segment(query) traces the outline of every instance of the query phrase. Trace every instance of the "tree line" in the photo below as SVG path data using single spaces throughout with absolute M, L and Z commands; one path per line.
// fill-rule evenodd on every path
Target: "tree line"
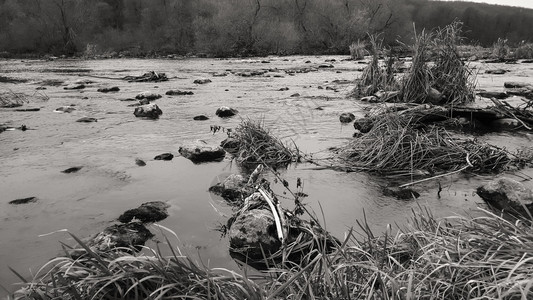
M 533 10 L 463 2 L 438 2 L 426 0 L 0 0 L 0 51 L 18 54 L 65 54 L 123 52 L 133 55 L 198 54 L 221 56 L 279 54 L 309 54 L 348 53 L 349 45 L 355 41 L 365 41 L 370 33 L 382 33 L 385 45 L 393 45 L 399 41 L 409 41 L 415 29 L 442 27 L 457 19 L 464 23 L 464 31 L 467 42 L 488 46 L 500 38 L 506 38 L 512 44 L 533 37 Z

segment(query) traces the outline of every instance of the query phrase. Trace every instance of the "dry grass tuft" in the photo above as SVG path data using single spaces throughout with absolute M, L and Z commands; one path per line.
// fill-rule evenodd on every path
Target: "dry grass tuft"
M 371 130 L 338 150 L 338 167 L 352 171 L 366 171 L 386 175 L 404 176 L 433 175 L 468 169 L 472 172 L 479 173 L 494 172 L 504 169 L 510 161 L 506 152 L 474 140 L 461 140 L 454 138 L 444 129 L 435 126 L 425 127 L 419 124 L 411 117 L 399 116 L 395 113 L 386 113 L 376 119 Z
M 292 162 L 296 162 L 300 160 L 300 154 L 297 147 L 290 147 L 278 138 L 272 135 L 265 127 L 263 120 L 256 121 L 249 119 L 245 119 L 228 136 L 238 145 L 234 155 L 238 163 L 245 165 L 253 166 L 261 163 L 269 166 L 278 167 L 286 166 Z

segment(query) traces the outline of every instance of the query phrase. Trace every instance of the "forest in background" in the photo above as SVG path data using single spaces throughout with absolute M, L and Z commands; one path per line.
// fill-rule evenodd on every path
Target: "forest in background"
M 490 46 L 500 38 L 507 39 L 509 44 L 517 44 L 523 41 L 530 42 L 533 37 L 533 10 L 467 2 L 438 2 L 426 0 L 0 0 L 0 50 L 4 55 L 43 54 L 65 55 L 115 53 L 119 52 L 134 56 L 177 54 L 203 54 L 213 56 L 260 55 L 273 54 L 348 54 L 351 42 L 367 40 L 369 33 L 381 33 L 385 45 L 393 46 L 399 41 L 409 42 L 414 31 L 445 26 L 455 20 L 462 20 L 465 43 L 484 46 Z

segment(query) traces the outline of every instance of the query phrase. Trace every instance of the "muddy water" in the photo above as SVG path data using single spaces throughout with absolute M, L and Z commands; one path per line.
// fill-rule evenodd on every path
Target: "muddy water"
M 224 132 L 210 133 L 210 125 L 234 128 L 242 118 L 262 119 L 275 135 L 294 140 L 303 152 L 320 156 L 329 147 L 343 144 L 352 137 L 353 127 L 339 125 L 338 116 L 345 111 L 362 117 L 366 104 L 345 97 L 353 86 L 342 81 L 352 80 L 364 66 L 341 57 L 297 57 L 284 58 L 270 57 L 265 64 L 261 59 L 113 60 L 91 61 L 66 60 L 50 61 L 0 60 L 0 75 L 29 80 L 25 83 L 0 83 L 0 91 L 35 93 L 37 87 L 46 86 L 41 92 L 50 98 L 46 101 L 35 100 L 24 106 L 42 108 L 37 112 L 14 112 L 9 109 L 0 109 L 0 122 L 16 127 L 24 124 L 32 130 L 0 133 L 0 283 L 12 290 L 11 284 L 20 281 L 7 270 L 9 265 L 28 277 L 60 250 L 59 241 L 74 243 L 63 233 L 39 236 L 65 228 L 82 238 L 105 228 L 124 211 L 148 201 L 164 201 L 170 204 L 170 217 L 160 223 L 176 232 L 179 237 L 176 246 L 211 267 L 238 268 L 227 253 L 228 241 L 213 229 L 225 222 L 231 211 L 220 199 L 209 194 L 208 187 L 230 173 L 241 171 L 228 159 L 219 163 L 196 165 L 179 156 L 170 161 L 154 161 L 153 156 L 166 152 L 177 155 L 179 146 L 191 141 L 200 140 L 217 144 L 226 137 Z M 438 216 L 472 213 L 481 201 L 473 192 L 475 188 L 490 177 L 446 178 L 417 187 L 422 196 L 416 201 L 400 201 L 382 195 L 381 190 L 388 182 L 360 173 L 342 173 L 329 170 L 316 170 L 314 165 L 301 164 L 287 169 L 284 176 L 293 186 L 298 176 L 303 180 L 307 203 L 326 223 L 327 229 L 340 237 L 365 214 L 371 227 L 378 232 L 384 230 L 387 224 L 403 224 L 413 209 L 426 205 Z M 133 108 L 121 100 L 134 97 L 142 91 L 151 91 L 163 95 L 156 103 L 164 112 L 156 122 L 133 117 Z M 503 66 L 513 71 L 504 77 L 479 75 L 479 87 L 491 90 L 501 90 L 505 80 L 525 81 L 533 72 L 528 65 Z M 508 147 L 530 144 L 530 135 L 493 134 L 479 138 Z M 170 81 L 157 83 L 130 83 L 118 79 L 127 75 L 140 75 L 149 70 L 166 73 Z M 95 81 L 82 90 L 63 90 L 64 85 L 54 86 L 46 85 L 46 80 L 68 84 L 82 79 Z M 213 114 L 222 104 L 239 110 L 239 116 L 231 119 L 220 119 Z M 229 73 L 270 68 L 265 75 L 253 77 L 244 77 Z M 316 71 L 289 75 L 286 70 L 317 67 L 321 64 L 331 64 L 334 68 L 321 68 Z M 8 204 L 9 200 L 36 196 L 38 202 L 15 206 Z M 165 96 L 169 89 L 192 91 L 194 96 Z M 63 105 L 74 105 L 76 109 L 70 113 L 57 113 L 53 110 Z M 97 88 L 119 86 L 120 92 L 106 94 L 97 92 Z M 97 118 L 97 123 L 78 123 L 74 121 L 85 116 Z M 84 166 L 78 173 L 65 174 L 60 171 L 75 166 Z M 193 84 L 194 79 L 209 78 L 213 82 L 203 85 Z M 206 121 L 192 121 L 193 116 L 204 114 L 211 118 Z M 142 168 L 135 164 L 136 157 L 145 160 L 148 164 Z M 480 70 L 498 67 L 476 64 Z M 228 76 L 214 77 L 213 73 L 224 73 Z M 438 183 L 443 191 L 437 195 Z

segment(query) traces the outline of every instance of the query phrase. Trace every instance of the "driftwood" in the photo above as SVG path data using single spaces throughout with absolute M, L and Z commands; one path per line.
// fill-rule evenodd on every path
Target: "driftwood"
M 371 130 L 376 120 L 383 117 L 385 113 L 396 112 L 399 116 L 412 120 L 412 124 L 429 125 L 441 122 L 446 122 L 445 127 L 453 127 L 455 126 L 463 128 L 470 126 L 474 129 L 481 129 L 490 131 L 494 121 L 502 119 L 515 119 L 521 126 L 513 129 L 524 129 L 531 130 L 533 127 L 533 111 L 531 108 L 533 105 L 533 101 L 527 102 L 525 107 L 513 107 L 507 102 L 492 98 L 492 100 L 495 106 L 483 108 L 460 106 L 447 107 L 430 105 L 401 105 L 385 109 L 380 109 L 376 112 L 368 114 L 365 118 L 355 120 L 353 127 L 363 133 L 365 133 Z

